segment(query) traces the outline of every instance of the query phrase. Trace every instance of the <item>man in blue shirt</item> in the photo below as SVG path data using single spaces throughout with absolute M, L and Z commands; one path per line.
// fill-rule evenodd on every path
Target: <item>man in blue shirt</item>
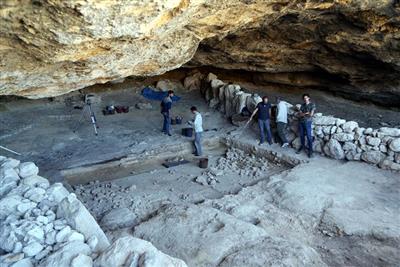
M 164 120 L 163 124 L 163 128 L 162 132 L 171 136 L 171 130 L 170 123 L 171 125 L 170 116 L 170 111 L 172 107 L 172 98 L 174 94 L 174 93 L 171 89 L 170 91 L 169 89 L 168 94 L 162 101 L 161 104 L 161 113 L 163 116 Z
M 264 96 L 261 102 L 257 104 L 256 108 L 252 114 L 249 121 L 251 121 L 257 112 L 258 114 L 258 123 L 260 131 L 260 145 L 264 143 L 265 139 L 265 130 L 267 135 L 267 140 L 270 145 L 272 144 L 272 137 L 270 128 L 271 106 L 271 105 L 268 101 L 268 97 Z

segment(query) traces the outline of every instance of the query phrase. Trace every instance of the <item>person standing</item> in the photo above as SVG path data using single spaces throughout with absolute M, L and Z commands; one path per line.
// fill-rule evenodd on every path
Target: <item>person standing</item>
M 267 136 L 267 140 L 270 145 L 272 144 L 272 138 L 270 126 L 271 109 L 271 105 L 268 101 L 268 97 L 264 95 L 261 102 L 257 104 L 256 108 L 253 112 L 249 120 L 250 121 L 252 120 L 256 113 L 258 113 L 258 122 L 260 133 L 260 141 L 259 145 L 263 144 L 265 140 L 265 131 Z
M 280 97 L 276 97 L 277 103 L 277 114 L 276 119 L 278 135 L 282 142 L 282 146 L 283 148 L 289 146 L 286 135 L 287 119 L 287 105 L 285 101 L 282 101 Z
M 316 108 L 315 104 L 311 102 L 309 94 L 305 94 L 304 93 L 303 98 L 304 103 L 302 104 L 298 113 L 299 121 L 299 131 L 301 143 L 301 146 L 296 153 L 299 154 L 304 148 L 305 150 L 305 136 L 307 136 L 308 146 L 308 156 L 309 158 L 313 157 L 313 151 L 312 122 L 312 118 L 315 112 Z
M 175 93 L 171 90 L 170 91 L 169 89 L 168 94 L 162 101 L 161 104 L 161 113 L 163 116 L 164 121 L 163 122 L 163 127 L 162 132 L 171 136 L 171 126 L 170 111 L 172 107 L 172 98 L 174 94 Z
M 191 121 L 189 121 L 189 124 L 192 125 L 194 130 L 195 134 L 194 144 L 195 150 L 194 154 L 197 156 L 202 156 L 202 143 L 201 145 L 203 128 L 202 123 L 202 117 L 200 113 L 195 106 L 192 106 L 190 109 L 191 111 L 194 115 L 194 119 Z

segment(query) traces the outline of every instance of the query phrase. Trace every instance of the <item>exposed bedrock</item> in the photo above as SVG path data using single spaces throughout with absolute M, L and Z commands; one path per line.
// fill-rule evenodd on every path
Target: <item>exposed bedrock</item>
M 182 66 L 213 66 L 226 69 L 235 69 L 261 72 L 257 80 L 298 86 L 311 85 L 338 92 L 352 98 L 372 100 L 378 103 L 394 106 L 400 102 L 400 9 L 398 0 L 346 0 L 325 1 L 305 0 L 300 1 L 276 0 L 190 0 L 101 1 L 97 0 L 81 1 L 48 0 L 44 1 L 26 1 L 10 0 L 0 2 L 0 94 L 38 98 L 59 95 L 97 83 L 103 83 L 129 76 L 154 76 Z

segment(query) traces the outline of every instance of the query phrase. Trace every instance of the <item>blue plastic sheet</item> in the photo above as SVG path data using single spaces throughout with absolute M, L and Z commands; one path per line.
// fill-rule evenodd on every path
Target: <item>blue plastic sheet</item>
M 154 90 L 150 87 L 144 87 L 146 88 L 142 89 L 141 95 L 148 99 L 152 100 L 156 100 L 161 101 L 168 95 L 168 92 L 156 91 Z M 175 95 L 171 98 L 173 102 L 176 102 L 180 100 L 182 98 L 180 97 Z

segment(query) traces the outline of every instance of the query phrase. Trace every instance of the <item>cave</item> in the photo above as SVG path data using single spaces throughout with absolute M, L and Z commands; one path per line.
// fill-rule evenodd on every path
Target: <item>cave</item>
M 150 267 L 221 266 L 398 266 L 400 239 L 400 8 L 399 1 L 234 0 L 172 0 L 114 1 L 3 0 L 0 6 L 0 266 L 9 267 L 100 267 L 145 266 Z

